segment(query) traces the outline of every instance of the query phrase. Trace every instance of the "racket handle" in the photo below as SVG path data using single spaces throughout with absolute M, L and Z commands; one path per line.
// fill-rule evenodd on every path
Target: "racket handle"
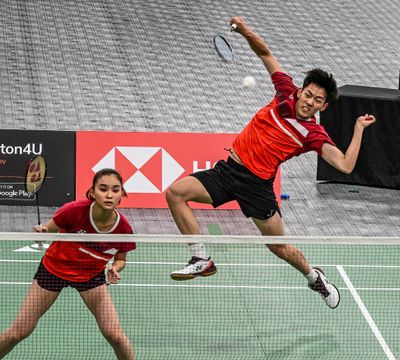
M 237 24 L 232 24 L 230 28 L 231 31 L 235 31 L 237 27 Z

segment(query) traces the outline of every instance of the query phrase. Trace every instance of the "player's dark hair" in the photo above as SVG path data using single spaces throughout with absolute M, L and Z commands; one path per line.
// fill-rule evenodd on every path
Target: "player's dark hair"
M 332 75 L 321 69 L 317 68 L 308 71 L 303 83 L 303 89 L 312 83 L 314 83 L 321 87 L 326 91 L 327 95 L 326 102 L 330 103 L 338 98 L 338 91 L 336 82 Z
M 109 168 L 105 168 L 96 172 L 93 178 L 92 185 L 87 191 L 86 193 L 86 197 L 90 200 L 95 200 L 91 195 L 91 191 L 93 190 L 94 191 L 95 186 L 99 180 L 102 176 L 112 175 L 116 177 L 119 181 L 121 185 L 122 191 L 122 196 L 127 197 L 127 193 L 123 187 L 123 181 L 122 177 L 119 173 L 119 172 L 114 169 Z

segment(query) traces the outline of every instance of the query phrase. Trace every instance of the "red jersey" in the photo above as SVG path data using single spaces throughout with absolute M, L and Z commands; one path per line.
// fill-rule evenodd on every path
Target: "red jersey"
M 275 72 L 271 78 L 276 90 L 276 94 L 272 102 L 257 112 L 250 122 L 234 140 L 233 148 L 244 165 L 256 175 L 264 179 L 269 179 L 274 177 L 279 166 L 282 162 L 306 152 L 314 150 L 321 156 L 322 145 L 326 142 L 335 145 L 323 127 L 316 123 L 315 117 L 305 120 L 300 119 L 296 117 L 295 107 L 298 88 L 294 85 L 291 76 L 281 72 Z
M 126 252 L 136 248 L 136 243 L 106 242 L 70 242 L 56 241 L 51 244 L 47 250 L 43 258 L 43 263 L 48 271 L 57 276 L 68 281 L 81 282 L 87 281 L 105 269 L 106 265 L 113 257 L 117 252 Z M 92 210 L 94 202 L 87 199 L 71 202 L 66 204 L 59 209 L 53 217 L 53 220 L 60 229 L 61 233 L 102 233 L 125 234 L 133 234 L 132 229 L 125 217 L 117 211 L 117 219 L 112 229 L 106 232 L 102 232 L 97 228 L 92 216 Z

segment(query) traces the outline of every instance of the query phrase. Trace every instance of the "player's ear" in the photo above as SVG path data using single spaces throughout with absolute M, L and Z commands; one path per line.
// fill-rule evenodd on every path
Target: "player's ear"
M 329 105 L 329 103 L 325 101 L 325 102 L 320 110 L 320 112 L 324 111 Z
M 92 186 L 88 191 L 89 199 L 94 200 L 95 200 L 94 191 Z

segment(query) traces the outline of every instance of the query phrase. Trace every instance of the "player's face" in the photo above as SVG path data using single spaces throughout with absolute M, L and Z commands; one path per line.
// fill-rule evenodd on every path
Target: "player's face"
M 325 89 L 324 89 L 313 83 L 312 83 L 303 89 L 299 90 L 297 94 L 298 98 L 295 107 L 297 117 L 301 119 L 307 119 L 313 116 L 319 111 L 323 111 L 328 105 L 327 101 L 326 103 L 327 95 Z
M 122 186 L 120 182 L 116 176 L 112 175 L 105 175 L 100 177 L 95 185 L 94 191 L 92 189 L 92 194 L 96 202 L 101 208 L 106 209 L 114 209 L 116 205 L 120 203 L 121 198 L 123 195 Z

